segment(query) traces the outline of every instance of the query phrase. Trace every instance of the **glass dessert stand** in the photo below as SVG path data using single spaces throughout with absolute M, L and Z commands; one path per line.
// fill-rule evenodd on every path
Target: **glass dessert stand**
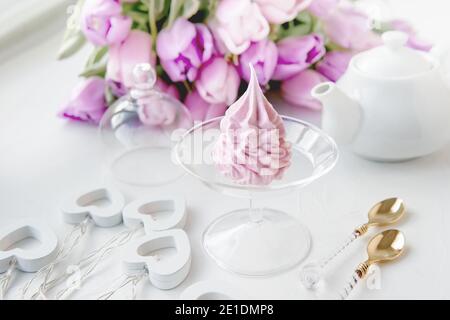
M 187 132 L 175 147 L 175 156 L 181 167 L 191 175 L 197 178 L 210 188 L 225 195 L 249 199 L 249 207 L 226 213 L 215 220 L 208 226 L 203 235 L 203 246 L 212 259 L 222 268 L 240 275 L 249 276 L 266 276 L 287 270 L 299 264 L 309 254 L 311 243 L 310 231 L 295 218 L 285 212 L 268 208 L 255 208 L 253 204 L 255 200 L 278 196 L 299 190 L 329 172 L 335 165 L 338 159 L 338 150 L 334 141 L 321 130 L 305 122 L 289 117 L 282 116 L 286 132 L 286 140 L 292 144 L 292 163 L 281 180 L 276 180 L 270 184 L 262 186 L 237 184 L 227 177 L 222 176 L 212 160 L 211 152 L 220 134 L 220 122 L 222 118 L 215 118 L 195 126 Z

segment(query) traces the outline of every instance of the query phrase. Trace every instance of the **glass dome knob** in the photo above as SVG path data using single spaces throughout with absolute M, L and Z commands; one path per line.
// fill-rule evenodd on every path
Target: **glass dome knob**
M 137 89 L 145 90 L 147 89 L 151 89 L 155 86 L 157 78 L 157 77 L 156 73 L 154 69 L 150 64 L 146 63 L 142 63 L 135 66 L 133 70 L 133 74 L 134 86 Z

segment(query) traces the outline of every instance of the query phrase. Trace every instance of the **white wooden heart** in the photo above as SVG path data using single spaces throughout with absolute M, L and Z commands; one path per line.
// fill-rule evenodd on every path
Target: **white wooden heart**
M 58 240 L 54 232 L 47 225 L 34 221 L 22 221 L 9 225 L 0 232 L 0 274 L 7 271 L 13 259 L 16 259 L 16 268 L 25 272 L 36 272 L 43 267 L 50 263 L 55 257 L 57 253 Z M 39 241 L 40 245 L 36 248 L 30 249 L 15 248 L 9 249 L 15 244 L 27 238 L 33 238 Z
M 98 227 L 111 227 L 120 224 L 122 221 L 122 211 L 125 205 L 125 199 L 121 192 L 111 187 L 100 187 L 89 191 L 76 194 L 65 200 L 61 206 L 61 210 L 65 222 L 72 224 L 77 224 L 83 222 L 89 215 Z M 100 207 L 93 204 L 95 201 L 108 200 L 109 204 L 104 207 Z
M 130 228 L 135 228 L 143 224 L 146 234 L 149 234 L 153 231 L 159 231 L 177 228 L 182 229 L 185 225 L 187 213 L 186 212 L 186 204 L 185 199 L 181 196 L 170 196 L 162 198 L 148 197 L 148 196 L 136 200 L 126 205 L 123 211 L 123 219 L 126 226 Z M 156 218 L 154 214 L 163 211 L 169 211 L 171 214 Z
M 227 284 L 214 281 L 202 281 L 193 284 L 185 289 L 180 296 L 180 300 L 235 300 L 237 295 L 237 291 L 229 287 Z
M 177 286 L 186 279 L 190 271 L 191 259 L 191 249 L 189 239 L 185 231 L 178 229 L 172 229 L 164 231 L 154 232 L 139 239 L 130 245 L 123 261 L 125 272 L 129 275 L 134 275 L 147 271 L 151 282 L 154 286 L 160 289 L 171 289 Z M 169 259 L 163 259 L 150 255 L 154 251 L 167 248 L 174 248 L 177 253 Z

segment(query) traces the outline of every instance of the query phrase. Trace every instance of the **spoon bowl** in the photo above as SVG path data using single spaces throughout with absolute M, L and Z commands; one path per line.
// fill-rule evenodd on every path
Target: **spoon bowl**
M 387 230 L 377 235 L 371 239 L 367 248 L 367 252 L 369 257 L 369 264 L 389 261 L 393 260 L 397 258 L 403 253 L 405 244 L 405 239 L 403 233 L 398 230 L 392 229 L 394 230 Z
M 396 198 L 390 198 L 379 202 L 371 208 L 368 214 L 369 220 L 369 225 L 374 225 L 383 226 L 392 224 L 396 222 L 404 216 L 405 212 L 405 207 L 402 199 Z

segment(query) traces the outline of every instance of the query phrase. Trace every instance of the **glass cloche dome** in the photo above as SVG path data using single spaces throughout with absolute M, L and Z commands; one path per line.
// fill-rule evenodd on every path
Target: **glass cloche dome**
M 105 147 L 108 168 L 113 177 L 119 181 L 129 184 L 143 186 L 156 186 L 171 182 L 180 177 L 183 173 L 182 169 L 177 166 L 172 155 L 172 148 L 178 140 L 193 124 L 189 110 L 178 100 L 156 88 L 156 74 L 152 66 L 148 64 L 139 64 L 134 68 L 133 73 L 134 84 L 129 93 L 117 100 L 114 104 L 110 106 L 100 122 L 100 137 Z

